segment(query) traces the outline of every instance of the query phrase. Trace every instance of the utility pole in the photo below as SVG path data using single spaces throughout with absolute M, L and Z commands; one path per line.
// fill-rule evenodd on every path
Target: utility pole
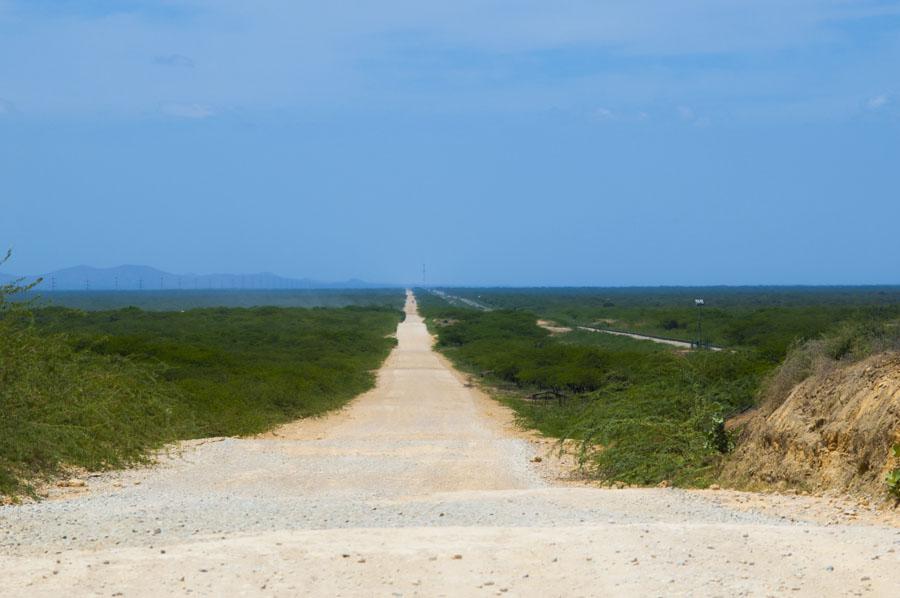
M 55 276 L 52 276 L 51 279 L 51 290 L 54 291 L 56 290 L 56 280 Z
M 426 287 L 426 266 L 423 262 L 422 269 L 422 282 L 423 288 Z
M 117 276 L 115 277 L 114 278 L 114 289 L 117 291 L 119 287 L 118 278 L 118 276 Z
M 697 347 L 698 349 L 702 348 L 703 344 L 702 337 L 702 308 L 705 304 L 704 299 L 700 298 L 695 300 L 695 305 L 697 308 L 697 315 L 698 319 L 697 330 Z

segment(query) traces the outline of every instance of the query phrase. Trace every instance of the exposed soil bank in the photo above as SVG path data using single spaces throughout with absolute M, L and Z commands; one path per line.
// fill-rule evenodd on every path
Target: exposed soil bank
M 735 452 L 725 469 L 723 478 L 728 482 L 747 487 L 788 487 L 814 491 L 849 492 L 872 501 L 886 501 L 885 474 L 895 465 L 891 457 L 891 445 L 900 441 L 900 354 L 885 354 L 811 377 L 794 388 L 783 403 L 773 409 L 762 408 L 747 422 Z

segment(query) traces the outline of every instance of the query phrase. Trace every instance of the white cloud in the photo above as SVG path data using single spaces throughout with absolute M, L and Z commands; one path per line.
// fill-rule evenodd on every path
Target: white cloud
M 710 118 L 706 116 L 699 116 L 691 107 L 682 105 L 677 107 L 677 114 L 681 120 L 699 127 L 704 127 L 709 126 L 712 122 Z
M 587 113 L 587 117 L 590 121 L 598 124 L 615 122 L 620 123 L 635 123 L 646 122 L 650 120 L 651 116 L 647 111 L 641 110 L 614 110 L 604 107 L 598 107 Z
M 638 0 L 624 1 L 568 0 L 560 5 L 540 0 L 461 0 L 451 3 L 393 0 L 353 3 L 353 11 L 340 3 L 302 3 L 291 0 L 184 0 L 160 3 L 100 3 L 112 10 L 14 11 L 0 43 L 0 78 L 31 114 L 143 114 L 171 98 L 198 97 L 210 105 L 255 110 L 333 109 L 506 110 L 511 102 L 527 111 L 561 107 L 599 121 L 636 119 L 626 107 L 638 107 L 660 115 L 680 103 L 700 105 L 718 121 L 720 107 L 759 108 L 760 113 L 776 113 L 786 103 L 817 98 L 839 98 L 844 106 L 860 107 L 859 96 L 847 98 L 849 89 L 880 89 L 900 54 L 900 44 L 875 48 L 855 43 L 858 33 L 841 31 L 841 23 L 888 14 L 896 9 L 879 2 L 796 0 L 787 7 L 782 0 L 728 2 L 724 9 L 721 0 Z M 855 49 L 832 70 L 829 57 L 809 66 L 769 60 L 781 49 L 827 46 L 835 39 Z M 159 111 L 184 118 L 205 118 L 213 113 L 207 105 L 175 104 Z M 617 108 L 613 114 L 589 113 L 597 97 Z M 176 5 L 185 12 L 158 18 L 158 5 Z M 574 69 L 556 68 L 573 57 Z M 831 73 L 823 85 L 820 72 Z
M 307 37 L 317 38 L 394 33 L 435 38 L 446 44 L 508 52 L 548 49 L 585 44 L 619 48 L 629 54 L 685 54 L 775 50 L 835 39 L 834 24 L 864 18 L 898 16 L 900 7 L 873 0 L 825 2 L 818 0 L 793 0 L 788 7 L 782 0 L 741 0 L 724 3 L 720 0 L 636 0 L 624 1 L 568 0 L 562 4 L 540 0 L 461 0 L 443 3 L 414 0 L 385 0 L 375 3 L 356 3 L 352 12 L 340 3 L 299 3 L 294 0 L 271 0 L 265 3 L 249 3 L 244 0 L 188 0 L 197 10 L 258 29 L 263 22 L 270 31 L 275 23 L 296 32 L 301 27 Z
M 602 122 L 611 121 L 616 119 L 615 113 L 611 110 L 607 108 L 602 107 L 598 107 L 591 112 L 590 117 L 592 121 L 597 122 Z
M 877 110 L 883 107 L 889 103 L 889 97 L 884 94 L 880 94 L 869 99 L 866 103 L 867 108 L 871 110 Z
M 198 119 L 207 118 L 214 115 L 213 111 L 210 107 L 196 103 L 170 103 L 162 103 L 159 108 L 160 112 L 165 115 L 179 118 Z

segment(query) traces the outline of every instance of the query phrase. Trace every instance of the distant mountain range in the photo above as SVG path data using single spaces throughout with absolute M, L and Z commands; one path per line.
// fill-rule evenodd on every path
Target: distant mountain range
M 388 288 L 402 286 L 394 284 L 372 283 L 356 279 L 338 282 L 319 281 L 306 278 L 300 279 L 282 277 L 269 272 L 246 274 L 219 273 L 215 274 L 175 274 L 140 265 L 124 265 L 110 268 L 96 268 L 88 266 L 65 268 L 44 274 L 19 276 L 0 273 L 0 283 L 6 283 L 21 278 L 30 281 L 40 278 L 44 279 L 37 288 L 43 290 L 166 290 L 189 289 L 343 289 Z

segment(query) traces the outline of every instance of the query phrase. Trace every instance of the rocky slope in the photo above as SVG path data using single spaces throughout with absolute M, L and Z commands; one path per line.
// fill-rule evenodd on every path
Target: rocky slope
M 880 500 L 887 500 L 884 478 L 888 470 L 896 466 L 891 456 L 891 445 L 900 441 L 900 354 L 892 353 L 876 356 L 811 377 L 795 387 L 781 405 L 762 410 L 746 424 L 740 436 L 737 448 L 722 474 L 725 481 L 742 487 L 789 487 L 813 491 L 832 491 L 847 492 Z

